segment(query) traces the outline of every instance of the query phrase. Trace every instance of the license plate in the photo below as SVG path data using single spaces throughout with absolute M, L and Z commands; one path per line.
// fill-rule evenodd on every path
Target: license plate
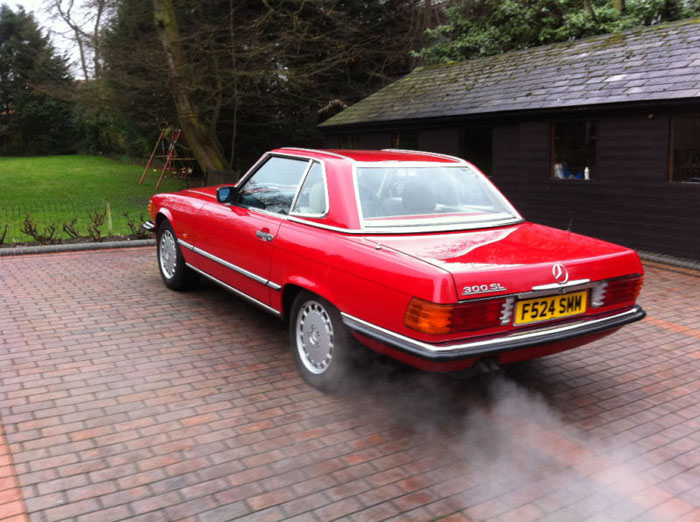
M 516 303 L 516 310 L 514 324 L 519 325 L 532 323 L 554 319 L 568 317 L 584 313 L 587 308 L 587 291 L 582 291 L 573 293 L 532 299 L 520 301 Z

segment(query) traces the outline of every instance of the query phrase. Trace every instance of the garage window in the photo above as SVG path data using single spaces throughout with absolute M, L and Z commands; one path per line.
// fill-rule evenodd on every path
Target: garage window
M 671 155 L 669 180 L 673 182 L 689 182 L 700 183 L 700 114 L 685 114 L 683 115 L 674 115 L 671 119 Z
M 553 122 L 551 131 L 552 141 L 552 160 L 551 177 L 556 179 L 569 180 L 591 180 L 596 178 L 597 127 L 596 120 L 584 119 Z

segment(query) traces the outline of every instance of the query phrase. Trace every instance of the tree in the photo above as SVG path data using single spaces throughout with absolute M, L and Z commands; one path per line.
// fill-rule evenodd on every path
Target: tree
M 228 166 L 221 145 L 216 134 L 216 120 L 211 117 L 211 111 L 207 111 L 198 100 L 199 82 L 200 77 L 193 64 L 189 59 L 183 44 L 173 0 L 153 0 L 155 23 L 165 54 L 171 90 L 181 125 L 193 154 L 200 166 L 204 169 L 225 170 Z M 216 105 L 213 110 L 218 112 Z
M 47 37 L 43 35 L 34 18 L 20 7 L 16 12 L 5 5 L 0 5 L 0 153 L 19 155 L 61 153 L 74 150 L 76 146 L 76 135 L 70 98 L 72 93 L 72 82 L 65 59 L 57 54 Z
M 462 60 L 545 44 L 618 31 L 644 25 L 650 25 L 700 14 L 700 1 L 695 0 L 461 0 L 446 9 L 447 23 L 427 32 L 431 44 L 416 54 L 428 63 L 435 63 Z
M 121 0 L 114 15 L 102 32 L 102 46 L 103 66 L 101 80 L 82 86 L 81 106 L 86 135 L 85 146 L 88 151 L 135 157 L 147 156 L 153 148 L 159 122 L 176 122 L 177 114 L 170 91 L 164 53 L 155 28 L 152 2 L 140 0 Z
M 110 12 L 114 10 L 120 0 L 78 0 L 77 5 L 75 0 L 49 0 L 49 10 L 69 27 L 71 38 L 78 48 L 81 68 L 85 81 L 91 78 L 98 79 L 101 75 L 102 66 L 101 35 L 104 26 L 108 20 Z
M 225 162 L 237 170 L 248 164 L 264 150 L 281 145 L 314 146 L 322 141 L 316 129 L 322 109 L 327 108 L 322 117 L 328 117 L 333 107 L 341 107 L 362 98 L 410 69 L 409 52 L 422 37 L 426 14 L 423 0 L 213 0 L 209 2 L 194 0 L 157 0 L 153 3 L 136 0 L 121 0 L 119 8 L 103 32 L 103 77 L 110 107 L 137 127 L 155 126 L 160 118 L 174 123 L 176 97 L 186 98 L 177 114 L 189 142 L 192 137 L 182 119 L 193 118 L 207 134 L 206 143 L 219 142 Z M 164 39 L 171 19 L 177 23 L 177 32 Z M 159 33 L 152 22 L 157 16 L 160 24 Z M 170 103 L 163 96 L 164 92 L 173 94 Z M 154 12 L 153 5 L 157 5 L 162 12 Z

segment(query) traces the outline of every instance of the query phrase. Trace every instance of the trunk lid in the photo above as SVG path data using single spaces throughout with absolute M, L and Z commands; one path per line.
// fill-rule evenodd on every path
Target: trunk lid
M 536 286 L 556 283 L 552 267 L 559 262 L 568 270 L 568 281 L 587 279 L 595 281 L 644 271 L 635 251 L 614 244 L 570 232 L 530 223 L 523 223 L 517 225 L 493 229 L 447 233 L 412 235 L 375 236 L 371 238 L 384 246 L 414 257 L 448 271 L 454 279 L 457 300 L 527 292 Z M 464 287 L 477 290 L 465 294 Z

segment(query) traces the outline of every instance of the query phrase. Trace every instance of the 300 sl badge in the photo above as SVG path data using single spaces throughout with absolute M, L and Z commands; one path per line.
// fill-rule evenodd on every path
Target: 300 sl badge
M 464 287 L 462 294 L 463 296 L 503 291 L 508 290 L 499 283 L 490 283 L 492 284 L 487 284 L 468 286 Z

